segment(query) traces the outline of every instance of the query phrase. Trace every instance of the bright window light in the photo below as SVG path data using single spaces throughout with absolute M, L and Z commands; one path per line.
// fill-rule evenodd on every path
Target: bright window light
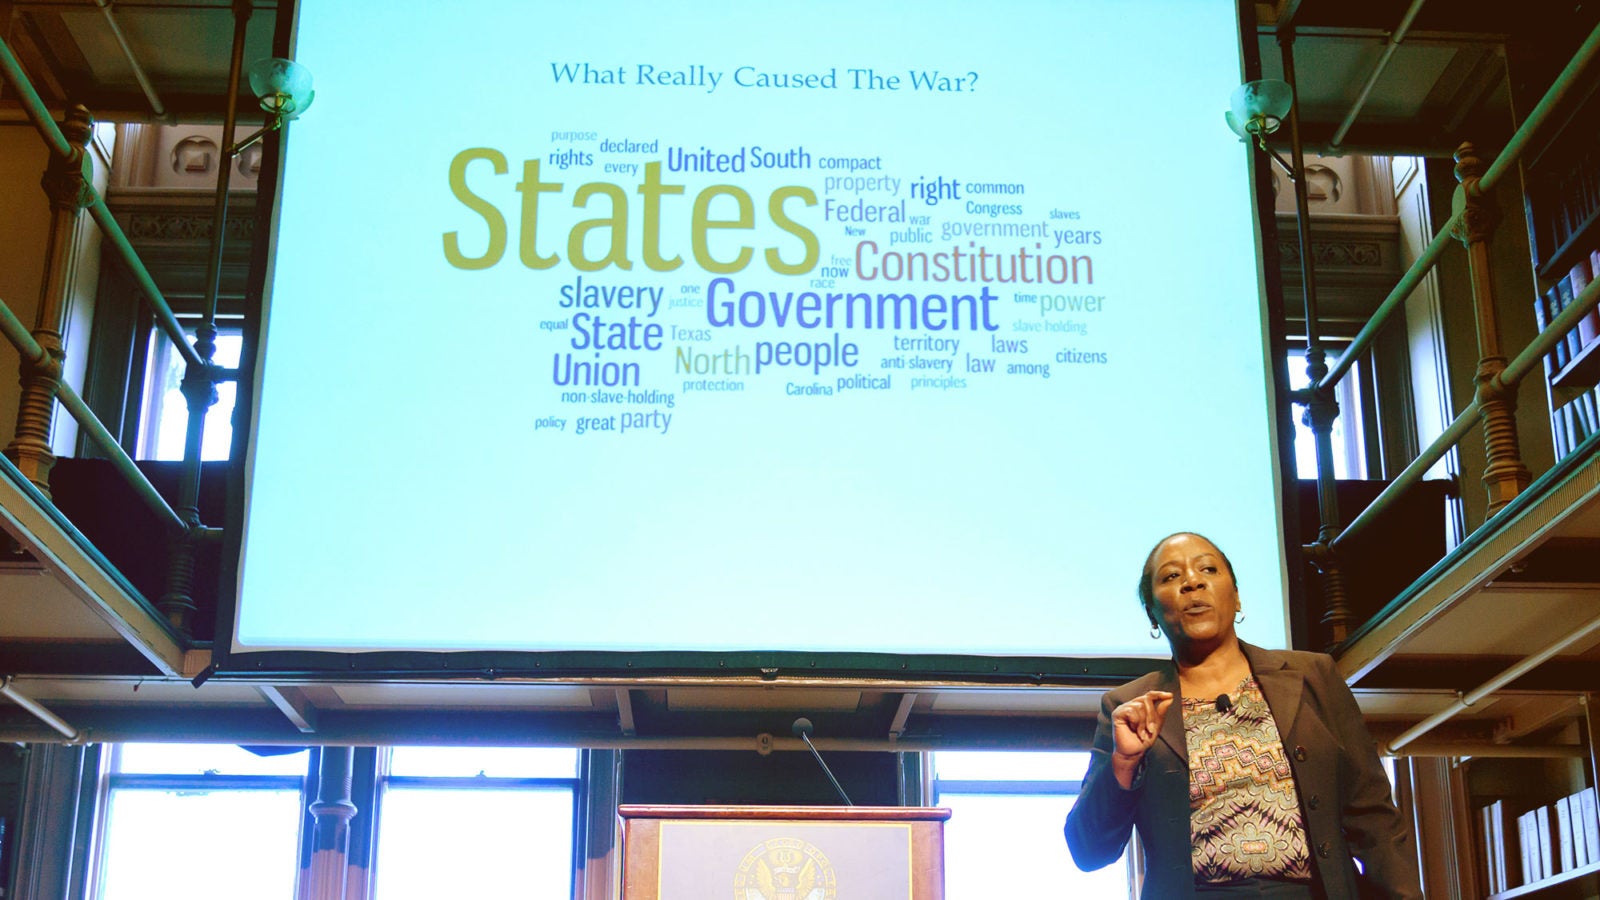
M 384 793 L 377 850 L 375 900 L 436 900 L 440 898 L 517 898 L 521 900 L 566 900 L 571 897 L 573 866 L 573 790 L 560 788 L 459 790 L 391 787 Z
M 299 843 L 304 811 L 303 785 L 308 766 L 308 750 L 264 758 L 234 746 L 190 744 L 133 744 L 110 748 L 111 764 L 106 776 L 107 796 L 99 870 L 93 897 L 103 900 L 161 900 L 172 897 L 213 895 L 223 884 L 229 897 L 241 900 L 274 900 L 293 896 L 299 875 Z M 182 844 L 181 865 L 174 865 L 174 840 Z
M 392 751 L 389 773 L 394 776 L 521 778 L 576 778 L 578 774 L 578 752 L 574 749 L 556 748 L 400 747 Z
M 265 775 L 302 776 L 307 772 L 309 751 L 301 750 L 285 754 L 262 756 L 238 746 L 231 745 L 158 743 L 154 744 L 126 744 L 117 748 L 118 758 L 116 772 L 128 774 L 202 774 L 207 772 L 243 775 Z
M 1086 773 L 1090 757 L 1087 753 L 983 751 L 951 751 L 937 753 L 935 757 L 936 775 L 942 781 L 1049 781 L 1080 782 Z
M 1125 859 L 1090 873 L 1081 872 L 1072 861 L 1063 836 L 1063 823 L 1074 798 L 1061 796 L 945 794 L 937 802 L 952 811 L 945 835 L 946 900 L 991 900 L 998 897 L 1054 896 L 1097 900 L 1101 898 L 1129 898 L 1129 880 Z M 1027 861 L 1018 865 L 996 864 L 1003 860 Z
M 1072 861 L 1063 836 L 1063 825 L 1088 766 L 1090 754 L 1081 752 L 941 752 L 933 754 L 934 803 L 953 811 L 945 830 L 946 897 L 950 900 L 987 900 L 994 897 L 1056 896 L 1078 898 L 1129 898 L 1130 886 L 1126 858 L 1089 874 L 1080 871 Z M 999 860 L 1026 861 L 1022 864 L 1000 865 Z
M 102 876 L 98 896 L 103 900 L 163 900 L 174 897 L 215 896 L 220 889 L 232 900 L 279 900 L 293 896 L 299 872 L 298 858 L 301 793 L 297 790 L 176 790 L 162 791 L 127 789 L 112 792 L 106 828 Z
M 1335 479 L 1360 479 L 1366 477 L 1359 399 L 1355 386 L 1359 382 L 1361 365 L 1358 361 L 1335 388 L 1335 396 L 1339 406 L 1339 414 L 1335 419 L 1330 433 L 1333 450 L 1334 473 Z M 1304 406 L 1296 404 L 1293 408 L 1294 443 L 1297 477 L 1303 479 L 1316 479 L 1316 453 L 1313 433 L 1303 420 Z M 1304 349 L 1294 349 L 1288 353 L 1288 380 L 1290 390 L 1304 389 L 1310 382 L 1306 370 Z M 1327 361 L 1330 367 L 1338 361 L 1339 353 L 1329 352 Z
M 188 415 L 187 402 L 180 391 L 186 363 L 164 332 L 155 329 L 151 334 L 137 456 L 141 459 L 182 460 Z M 232 418 L 236 394 L 236 383 L 222 382 L 216 386 L 218 400 L 207 412 L 201 454 L 203 460 L 224 460 L 228 458 L 232 442 Z M 238 366 L 242 348 L 242 333 L 236 328 L 219 328 L 214 364 L 231 368 Z M 186 332 L 192 344 L 193 332 Z

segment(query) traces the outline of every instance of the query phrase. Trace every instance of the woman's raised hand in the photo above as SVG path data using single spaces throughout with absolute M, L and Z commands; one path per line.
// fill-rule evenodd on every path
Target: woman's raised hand
M 1159 734 L 1174 697 L 1170 691 L 1149 691 L 1120 705 L 1113 710 L 1112 717 L 1114 732 L 1114 756 L 1131 763 L 1137 763 L 1154 742 Z

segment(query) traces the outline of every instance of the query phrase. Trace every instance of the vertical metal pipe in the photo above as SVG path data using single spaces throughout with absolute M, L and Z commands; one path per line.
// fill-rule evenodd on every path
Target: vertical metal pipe
M 215 325 L 226 224 L 239 83 L 242 71 L 246 29 L 251 12 L 249 0 L 235 0 L 232 7 L 235 19 L 227 91 L 226 109 L 213 214 L 213 221 L 205 300 L 193 347 L 200 364 L 187 364 L 181 389 L 187 403 L 188 413 L 176 511 L 189 530 L 172 543 L 165 590 L 157 605 L 175 628 L 187 635 L 195 607 L 192 594 L 195 563 L 195 535 L 201 524 L 198 510 L 205 417 L 217 400 L 216 375 L 212 362 L 215 352 Z
M 1293 54 L 1293 33 L 1278 33 L 1285 78 L 1294 92 L 1288 118 L 1300 251 L 1307 347 L 1305 355 L 1308 379 L 1311 385 L 1305 418 L 1312 431 L 1315 444 L 1319 529 L 1311 557 L 1323 574 L 1324 613 L 1323 622 L 1333 643 L 1342 642 L 1349 634 L 1351 618 L 1342 577 L 1331 548 L 1340 528 L 1331 436 L 1331 428 L 1339 412 L 1332 385 L 1322 386 L 1328 370 L 1325 347 L 1321 343 L 1314 261 L 1302 141 L 1298 113 L 1299 92 Z

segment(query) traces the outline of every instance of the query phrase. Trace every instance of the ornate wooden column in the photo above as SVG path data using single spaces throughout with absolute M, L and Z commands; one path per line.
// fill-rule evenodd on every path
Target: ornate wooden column
M 1460 184 L 1455 194 L 1454 205 L 1465 211 L 1455 236 L 1466 246 L 1480 359 L 1474 377 L 1484 433 L 1487 462 L 1483 477 L 1489 495 L 1488 516 L 1494 515 L 1520 493 L 1531 481 L 1531 474 L 1522 462 L 1515 420 L 1516 386 L 1498 386 L 1496 378 L 1506 367 L 1507 360 L 1501 352 L 1490 263 L 1488 241 L 1498 220 L 1498 211 L 1482 193 L 1478 182 L 1485 169 L 1472 143 L 1463 142 L 1455 153 L 1455 173 Z
M 82 212 L 93 201 L 92 185 L 86 173 L 93 172 L 87 150 L 94 121 L 82 105 L 71 108 L 61 128 L 74 150 L 70 158 L 52 154 L 41 183 L 51 207 L 47 264 L 33 336 L 46 353 L 38 359 L 23 359 L 21 367 L 21 394 L 14 438 L 4 452 L 36 487 L 49 496 L 49 475 L 55 461 L 51 441 L 56 396 L 65 355 L 62 339 L 81 253 L 79 226 Z

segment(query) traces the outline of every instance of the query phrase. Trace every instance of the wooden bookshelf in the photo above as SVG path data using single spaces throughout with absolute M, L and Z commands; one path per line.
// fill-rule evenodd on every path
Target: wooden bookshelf
M 1557 394 L 1558 399 L 1570 400 L 1576 394 L 1600 384 L 1600 337 L 1586 344 L 1580 353 L 1550 379 L 1552 392 Z
M 1591 79 L 1577 88 L 1534 152 L 1523 160 L 1525 214 L 1529 231 L 1531 259 L 1535 273 L 1533 302 L 1551 320 L 1561 311 L 1552 293 L 1578 264 L 1590 262 L 1590 254 L 1600 248 L 1600 133 L 1593 125 L 1600 117 L 1600 80 Z M 1590 395 L 1600 383 L 1600 340 L 1578 349 L 1571 345 L 1560 351 L 1560 358 L 1572 357 L 1556 372 L 1557 354 L 1553 351 L 1546 368 L 1554 442 L 1558 455 L 1568 453 L 1599 427 L 1595 410 L 1600 407 L 1600 395 Z M 1526 55 L 1520 62 L 1531 62 Z
M 1600 246 L 1600 227 L 1595 223 L 1600 222 L 1600 208 L 1590 213 L 1574 232 L 1544 259 L 1538 263 L 1537 275 L 1541 282 L 1547 283 L 1559 280 L 1582 258 L 1586 258 L 1591 250 Z
M 1594 896 L 1600 889 L 1600 862 L 1595 862 L 1554 876 L 1488 896 L 1490 900 L 1512 900 L 1516 898 L 1551 898 L 1585 898 Z

